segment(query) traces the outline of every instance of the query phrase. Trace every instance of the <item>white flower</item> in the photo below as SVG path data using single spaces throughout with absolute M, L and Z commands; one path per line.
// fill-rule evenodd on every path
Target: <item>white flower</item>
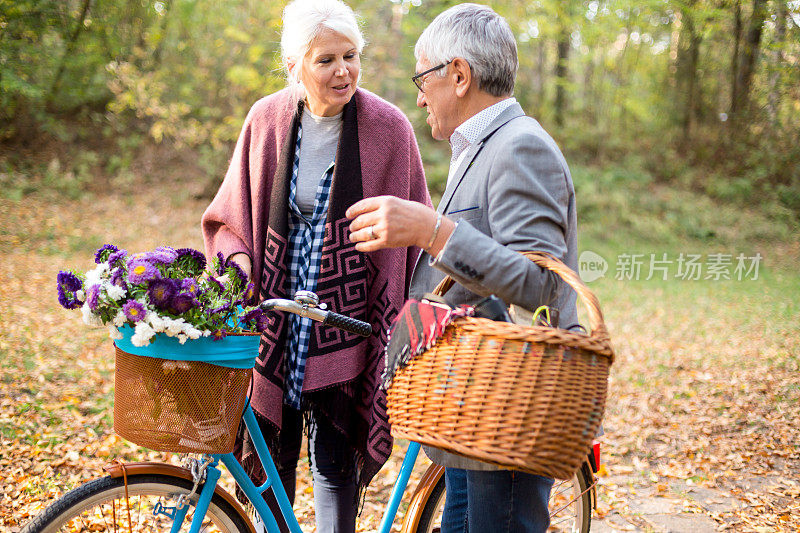
M 101 263 L 94 269 L 86 272 L 85 277 L 85 281 L 84 286 L 98 285 L 101 284 L 104 273 L 105 274 L 109 271 L 109 267 L 107 263 Z
M 202 332 L 202 336 L 205 337 L 207 337 L 211 335 L 211 331 L 209 330 L 203 330 Z
M 101 318 L 93 313 L 89 307 L 88 303 L 84 303 L 81 309 L 83 322 L 88 325 L 96 327 L 104 325 Z
M 83 289 L 79 289 L 75 294 L 76 298 L 80 300 L 85 300 L 86 294 L 85 296 L 85 292 Z
M 170 332 L 170 328 L 172 328 L 173 320 L 168 317 L 158 317 L 156 320 L 160 328 L 159 332 L 164 332 L 168 336 L 175 336 Z
M 179 333 L 178 338 L 180 344 L 185 344 L 185 343 L 189 337 L 187 335 L 183 334 L 180 334 Z
M 174 320 L 170 320 L 167 325 L 167 329 L 166 331 L 169 336 L 175 336 L 180 334 L 184 332 L 185 326 L 189 326 L 182 317 Z
M 148 322 L 155 332 L 162 332 L 166 331 L 169 319 L 168 318 L 159 316 L 157 313 L 148 310 L 146 317 L 146 322 Z M 145 302 L 139 302 L 146 306 Z
M 104 288 L 107 294 L 112 300 L 117 301 L 121 299 L 125 296 L 127 291 L 121 287 L 111 284 L 107 282 L 104 282 L 102 287 Z
M 119 309 L 112 322 L 115 327 L 120 327 L 124 325 L 127 320 L 127 318 L 123 310 Z
M 135 332 L 131 339 L 131 343 L 135 346 L 140 347 L 148 345 L 156 332 L 145 322 L 139 322 L 135 327 Z
M 108 329 L 109 331 L 109 335 L 112 340 L 116 340 L 121 339 L 123 338 L 123 334 L 113 325 L 109 325 Z
M 202 333 L 199 329 L 195 328 L 190 325 L 188 325 L 185 332 L 185 335 L 192 339 L 199 339 L 202 334 Z

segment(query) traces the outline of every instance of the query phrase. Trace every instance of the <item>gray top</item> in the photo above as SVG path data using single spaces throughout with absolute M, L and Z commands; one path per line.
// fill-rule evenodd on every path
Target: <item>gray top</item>
M 295 202 L 303 215 L 310 216 L 313 212 L 318 185 L 325 172 L 334 160 L 342 127 L 342 113 L 328 117 L 316 116 L 306 108 L 303 112 L 301 120 L 302 128 L 302 136 Z

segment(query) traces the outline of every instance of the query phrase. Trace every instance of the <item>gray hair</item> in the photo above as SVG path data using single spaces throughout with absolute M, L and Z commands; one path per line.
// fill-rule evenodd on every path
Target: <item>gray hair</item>
M 487 6 L 469 3 L 463 3 L 450 8 L 437 16 L 419 37 L 415 47 L 415 56 L 418 61 L 423 55 L 432 67 L 460 56 L 467 61 L 478 83 L 478 88 L 494 96 L 506 96 L 513 93 L 516 75 L 519 66 L 515 38 L 506 20 Z M 443 77 L 446 73 L 446 69 L 440 69 L 436 74 Z
M 317 36 L 326 28 L 334 31 L 343 35 L 354 44 L 358 52 L 362 52 L 365 42 L 355 14 L 351 8 L 339 0 L 295 0 L 286 6 L 283 12 L 283 28 L 281 40 L 281 57 L 286 73 L 289 85 L 297 89 L 298 96 L 302 97 L 304 90 L 298 76 L 305 57 Z M 289 61 L 295 62 L 295 67 L 290 70 L 288 66 Z

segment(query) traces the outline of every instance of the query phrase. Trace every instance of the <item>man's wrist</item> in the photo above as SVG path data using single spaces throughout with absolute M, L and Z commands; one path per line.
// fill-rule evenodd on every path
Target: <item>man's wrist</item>
M 441 213 L 436 213 L 436 217 L 434 227 L 430 237 L 426 244 L 423 247 L 424 250 L 429 250 L 434 244 L 437 238 L 441 225 L 443 217 Z
M 437 257 L 446 245 L 454 231 L 456 225 L 453 221 L 442 215 L 441 221 L 441 225 L 432 245 L 425 250 L 430 256 Z

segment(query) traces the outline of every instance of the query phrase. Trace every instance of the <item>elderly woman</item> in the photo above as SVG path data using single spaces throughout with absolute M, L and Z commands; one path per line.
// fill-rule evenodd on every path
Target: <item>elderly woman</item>
M 390 320 L 402 306 L 419 249 L 415 247 L 363 253 L 348 239 L 347 208 L 362 199 L 386 194 L 430 205 L 419 153 L 409 120 L 394 106 L 360 87 L 360 54 L 365 43 L 352 10 L 339 0 L 297 0 L 284 8 L 282 54 L 288 77 L 288 87 L 257 102 L 248 113 L 224 181 L 201 222 L 208 255 L 220 252 L 250 274 L 262 298 L 290 297 L 298 290 L 313 290 L 330 309 L 372 323 L 374 334 L 365 340 L 294 315 L 275 313 L 263 338 L 253 380 L 252 406 L 273 453 L 290 500 L 295 492 L 295 474 L 305 419 L 311 460 L 318 531 L 354 531 L 358 496 L 386 460 L 392 448 L 385 408 L 385 396 L 378 386 L 383 365 L 382 353 Z M 242 461 L 257 484 L 266 477 L 256 461 L 248 435 L 241 436 Z

